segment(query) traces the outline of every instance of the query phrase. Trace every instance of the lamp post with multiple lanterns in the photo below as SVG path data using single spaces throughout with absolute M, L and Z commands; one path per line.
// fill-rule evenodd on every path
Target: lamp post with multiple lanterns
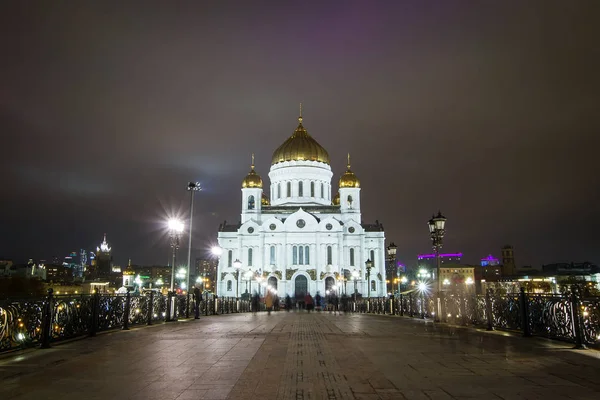
M 233 262 L 233 266 L 235 269 L 236 270 L 234 276 L 235 274 L 236 282 L 236 298 L 239 297 L 239 287 L 240 281 L 239 277 L 240 273 L 240 270 L 242 266 L 241 260 L 237 259 Z
M 391 283 L 393 271 L 396 260 L 397 248 L 397 247 L 393 242 L 391 243 L 390 243 L 386 250 L 387 250 L 388 266 L 388 270 L 390 271 L 390 275 L 389 278 Z M 392 292 L 394 287 L 390 287 L 390 292 Z M 386 285 L 386 291 L 387 289 L 387 283 Z
M 175 266 L 176 260 L 176 254 L 179 247 L 180 241 L 180 237 L 184 229 L 184 223 L 176 219 L 170 219 L 168 222 L 169 235 L 170 239 L 170 244 L 172 251 L 172 265 L 170 291 L 173 292 L 174 290 Z
M 354 302 L 356 302 L 357 296 L 357 282 L 359 275 L 359 273 L 355 268 L 352 273 L 352 278 L 354 282 Z
M 187 190 L 190 191 L 191 196 L 190 207 L 189 233 L 188 246 L 187 271 L 186 280 L 185 284 L 186 290 L 189 290 L 189 285 L 191 262 L 192 236 L 193 209 L 194 201 L 194 192 L 202 190 L 199 182 L 188 182 Z
M 179 247 L 180 237 L 184 229 L 184 223 L 176 219 L 170 219 L 168 222 L 169 235 L 170 239 L 170 243 L 172 250 L 172 266 L 171 277 L 170 290 L 168 296 L 167 307 L 167 316 L 166 321 L 170 322 L 175 320 L 175 312 L 174 301 L 173 303 L 172 298 L 174 291 L 175 272 L 176 254 Z
M 366 268 L 366 273 L 368 289 L 368 297 L 370 300 L 371 283 L 370 276 L 371 270 L 373 266 L 373 262 L 369 259 L 365 262 Z
M 436 270 L 435 279 L 438 280 L 438 290 L 442 289 L 441 288 L 441 282 L 439 282 L 439 276 L 441 264 L 440 255 L 440 249 L 442 248 L 443 238 L 445 234 L 445 228 L 446 218 L 439 211 L 438 214 L 433 216 L 428 222 L 429 229 L 432 242 L 436 257 Z

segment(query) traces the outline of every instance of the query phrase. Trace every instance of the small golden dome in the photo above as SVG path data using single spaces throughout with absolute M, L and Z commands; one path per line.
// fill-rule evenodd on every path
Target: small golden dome
M 302 124 L 302 116 L 298 117 L 299 125 L 291 136 L 280 146 L 274 151 L 272 158 L 272 165 L 282 162 L 289 161 L 318 161 L 326 164 L 330 164 L 330 160 L 328 152 L 313 138 L 308 133 Z
M 261 200 L 261 204 L 264 206 L 270 206 L 270 201 L 268 197 L 267 197 L 265 193 L 263 193 L 262 196 Z
M 335 205 L 340 205 L 340 196 L 339 191 L 334 197 L 332 201 L 332 204 Z
M 350 161 L 350 156 L 348 153 L 348 160 L 347 169 L 344 174 L 340 177 L 339 184 L 339 188 L 360 188 L 360 182 L 356 175 L 351 171 L 350 166 L 351 168 Z
M 122 274 L 125 275 L 135 275 L 135 271 L 131 265 L 131 259 L 129 259 L 128 265 L 125 269 Z
M 251 170 L 242 182 L 242 188 L 262 188 L 263 186 L 262 178 L 255 172 L 254 167 L 254 154 L 252 154 L 252 159 Z

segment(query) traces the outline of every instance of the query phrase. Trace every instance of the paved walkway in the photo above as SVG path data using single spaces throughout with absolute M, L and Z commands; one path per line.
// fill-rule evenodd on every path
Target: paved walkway
M 108 333 L 55 346 L 47 350 L 31 350 L 0 358 L 0 399 L 159 399 L 163 400 L 214 399 L 424 399 L 596 399 L 600 398 L 600 351 L 573 351 L 570 345 L 540 339 L 515 337 L 500 332 L 488 333 L 436 324 L 427 321 L 385 316 L 318 314 L 276 312 L 270 315 L 265 313 L 217 316 Z

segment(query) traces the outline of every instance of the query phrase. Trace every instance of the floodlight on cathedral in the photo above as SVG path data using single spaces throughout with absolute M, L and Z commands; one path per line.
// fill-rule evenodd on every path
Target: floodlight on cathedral
M 99 247 L 97 247 L 97 252 L 109 253 L 111 250 L 111 249 L 108 245 L 108 244 L 106 240 L 106 234 L 105 232 L 103 242 L 101 243 Z

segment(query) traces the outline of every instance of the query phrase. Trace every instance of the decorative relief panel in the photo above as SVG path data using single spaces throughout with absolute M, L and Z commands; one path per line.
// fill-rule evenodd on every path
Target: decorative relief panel
M 287 269 L 286 272 L 286 280 L 290 280 L 295 272 L 298 270 L 296 269 Z
M 308 273 L 312 280 L 316 280 L 316 270 L 314 269 L 310 269 L 306 271 Z

